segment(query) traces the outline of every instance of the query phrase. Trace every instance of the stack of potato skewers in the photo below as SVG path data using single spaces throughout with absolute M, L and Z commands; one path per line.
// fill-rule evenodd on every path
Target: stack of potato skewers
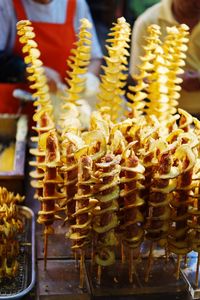
M 74 182 L 75 187 L 71 196 L 65 194 L 69 192 L 60 186 L 62 180 L 53 180 L 54 184 L 59 183 L 58 187 L 62 193 L 57 193 L 53 188 L 51 197 L 58 195 L 57 200 L 62 197 L 64 201 L 56 201 L 58 206 L 67 207 L 67 217 L 70 229 L 67 235 L 73 242 L 72 248 L 81 257 L 80 272 L 80 286 L 83 287 L 83 266 L 85 251 L 91 248 L 91 257 L 98 266 L 97 281 L 101 282 L 102 268 L 115 263 L 115 248 L 119 245 L 118 240 L 122 241 L 123 247 L 129 249 L 129 279 L 132 283 L 132 275 L 136 270 L 136 264 L 141 254 L 141 246 L 144 240 L 150 240 L 150 248 L 145 279 L 147 282 L 153 261 L 153 248 L 158 245 L 164 248 L 167 256 L 171 253 L 175 253 L 178 257 L 176 274 L 178 279 L 181 258 L 192 250 L 197 251 L 198 247 L 197 239 L 199 230 L 199 193 L 200 167 L 199 162 L 200 154 L 199 149 L 200 123 L 185 111 L 177 108 L 180 89 L 178 85 L 182 80 L 176 76 L 181 73 L 185 55 L 188 32 L 188 28 L 184 25 L 168 28 L 168 35 L 163 44 L 159 38 L 159 26 L 153 25 L 148 28 L 146 51 L 140 67 L 141 74 L 137 76 L 138 83 L 134 88 L 130 87 L 129 97 L 132 102 L 129 106 L 129 114 L 131 118 L 125 120 L 125 114 L 121 121 L 115 117 L 119 115 L 115 109 L 114 116 L 110 112 L 111 103 L 106 107 L 101 95 L 98 110 L 91 115 L 91 125 L 88 131 L 82 132 L 78 118 L 76 97 L 70 99 L 70 103 L 66 104 L 67 112 L 63 118 L 61 138 L 62 155 L 59 163 L 58 147 L 56 142 L 55 129 L 47 131 L 38 141 L 38 145 L 45 144 L 43 156 L 46 157 L 46 164 L 40 164 L 44 174 L 48 173 L 47 161 L 49 154 L 47 145 L 50 137 L 54 140 L 50 155 L 55 161 L 51 161 L 49 167 L 55 168 L 57 173 L 61 168 L 60 177 L 64 179 L 63 171 L 68 173 L 64 183 L 64 187 Z M 116 95 L 121 92 L 118 84 L 115 91 L 116 82 L 109 79 L 114 68 L 112 64 L 107 66 L 103 81 L 106 85 L 106 95 L 110 91 Z M 114 52 L 109 48 L 109 62 L 113 62 L 112 55 L 116 55 L 116 46 L 123 55 L 122 47 L 127 47 L 127 34 L 124 34 L 125 43 L 114 43 Z M 43 192 L 40 200 L 45 201 L 44 190 L 47 182 L 44 175 L 44 180 L 38 180 Z M 114 27 L 115 31 L 124 25 L 124 19 L 118 19 Z M 123 75 L 118 74 L 119 82 L 124 80 L 123 67 L 119 69 Z M 41 209 L 48 215 L 50 202 Z M 119 109 L 119 97 L 114 98 L 118 100 L 114 107 Z M 198 259 L 196 284 L 198 284 L 198 278 L 199 260 Z M 48 108 L 48 103 L 46 111 L 47 116 L 51 118 Z M 43 106 L 37 100 L 38 110 Z M 76 51 L 75 55 L 80 56 L 80 52 Z M 40 124 L 36 128 L 41 131 Z M 109 66 L 113 69 L 109 73 Z M 144 101 L 147 96 L 149 102 Z M 62 153 L 68 154 L 65 158 Z M 49 212 L 57 211 L 55 208 Z M 105 79 L 108 72 L 108 80 Z M 177 39 L 172 38 L 177 35 Z M 45 113 L 45 104 L 43 108 Z

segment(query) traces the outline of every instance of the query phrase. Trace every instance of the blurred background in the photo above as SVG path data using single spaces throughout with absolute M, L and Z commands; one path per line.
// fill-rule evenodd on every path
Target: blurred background
M 100 44 L 104 53 L 105 51 L 104 46 L 106 37 L 109 30 L 112 24 L 112 22 L 116 21 L 116 18 L 123 16 L 126 18 L 127 22 L 129 22 L 132 27 L 134 22 L 138 16 L 151 6 L 161 1 L 158 0 L 112 0 L 108 1 L 104 0 L 86 0 L 90 8 L 96 28 Z

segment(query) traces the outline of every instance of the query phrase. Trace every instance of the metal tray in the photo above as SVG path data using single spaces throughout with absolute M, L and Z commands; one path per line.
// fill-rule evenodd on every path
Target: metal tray
M 0 143 L 8 143 L 12 141 L 15 142 L 15 153 L 13 170 L 7 171 L 0 171 L 0 185 L 5 186 L 8 190 L 20 193 L 22 193 L 24 189 L 24 185 L 23 181 L 25 176 L 25 163 L 26 151 L 27 131 L 28 133 L 27 117 L 24 115 L 18 116 L 20 115 L 14 115 L 0 114 Z
M 19 214 L 20 218 L 24 221 L 24 232 L 19 235 L 19 240 L 21 244 L 20 248 L 19 263 L 20 265 L 18 273 L 16 277 L 11 279 L 6 279 L 0 282 L 0 299 L 18 299 L 22 297 L 30 291 L 33 287 L 35 283 L 35 224 L 35 219 L 33 211 L 27 207 L 23 206 L 19 206 Z
M 182 264 L 181 269 L 182 274 L 188 284 L 188 289 L 193 299 L 200 299 L 200 279 L 199 277 L 198 286 L 197 288 L 195 284 L 196 278 L 196 266 L 198 258 L 198 253 L 193 251 L 187 255 L 187 263 L 186 265 Z

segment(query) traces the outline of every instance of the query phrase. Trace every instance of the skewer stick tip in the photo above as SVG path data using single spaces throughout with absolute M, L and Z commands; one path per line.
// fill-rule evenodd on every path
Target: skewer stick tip
M 84 286 L 84 268 L 85 254 L 84 250 L 81 250 L 80 259 L 80 288 L 83 288 Z
M 125 256 L 125 251 L 123 242 L 121 242 L 121 260 L 123 265 L 125 262 L 126 257 Z
M 97 274 L 97 284 L 100 285 L 101 283 L 101 277 L 102 269 L 100 265 L 98 265 Z
M 176 272 L 176 279 L 178 280 L 180 277 L 180 269 L 181 259 L 181 255 L 178 255 L 177 259 Z
M 148 282 L 151 269 L 153 261 L 153 252 L 154 244 L 155 243 L 151 242 L 149 255 L 148 260 L 147 267 L 145 275 L 145 277 L 144 281 L 147 282 Z
M 75 266 L 77 269 L 79 264 L 78 261 L 78 254 L 76 250 L 75 249 L 74 254 Z
M 130 261 L 129 266 L 129 282 L 132 283 L 133 281 L 133 251 L 134 250 L 130 249 L 129 257 Z
M 169 250 L 166 244 L 165 248 L 165 252 L 166 262 L 170 261 L 169 260 L 169 254 L 170 256 Z
M 47 260 L 48 246 L 48 239 L 47 226 L 45 226 L 44 235 L 44 270 L 46 270 L 47 266 Z

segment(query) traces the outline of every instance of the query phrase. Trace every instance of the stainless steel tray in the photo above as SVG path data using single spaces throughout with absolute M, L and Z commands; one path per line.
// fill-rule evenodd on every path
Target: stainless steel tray
M 0 185 L 6 187 L 9 191 L 13 191 L 16 193 L 22 193 L 24 189 L 25 165 L 26 151 L 27 131 L 28 133 L 27 117 L 24 115 L 16 115 L 0 114 L 0 143 L 5 144 L 9 144 L 12 140 L 15 144 L 15 150 L 14 163 L 13 170 L 7 171 L 0 171 Z
M 198 283 L 198 287 L 196 287 L 196 266 L 198 258 L 198 253 L 193 251 L 187 255 L 187 265 L 182 265 L 181 270 L 183 276 L 188 284 L 188 289 L 193 299 L 200 299 L 200 277 Z
M 19 263 L 20 265 L 18 273 L 16 277 L 11 279 L 6 279 L 0 282 L 0 299 L 18 299 L 22 297 L 30 291 L 33 287 L 35 283 L 35 224 L 35 219 L 33 211 L 27 207 L 23 206 L 19 206 L 19 214 L 24 223 L 24 232 L 19 235 L 20 247 Z

